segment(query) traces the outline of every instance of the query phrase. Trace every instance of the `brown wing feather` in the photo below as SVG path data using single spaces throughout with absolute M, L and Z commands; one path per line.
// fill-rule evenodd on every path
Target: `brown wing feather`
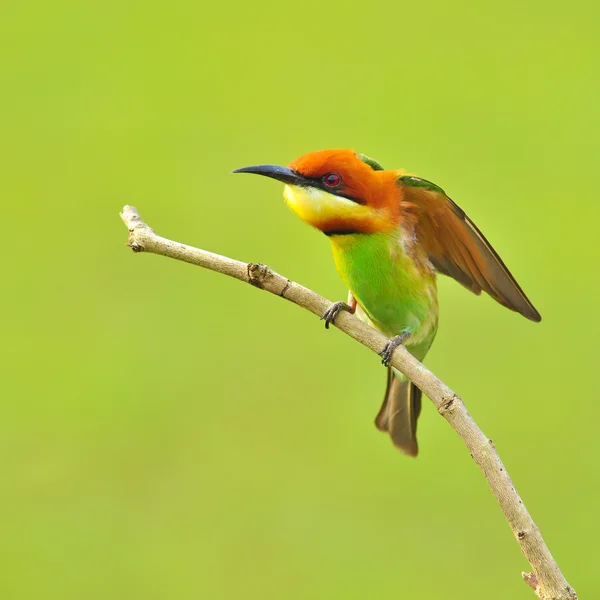
M 506 307 L 519 313 L 533 321 L 539 322 L 542 318 L 498 255 L 477 227 L 459 206 L 450 199 L 440 188 L 429 182 L 415 177 L 404 176 L 399 179 L 403 192 L 401 210 L 405 218 L 413 221 L 417 239 L 427 250 L 431 262 L 438 271 L 453 278 L 476 294 L 480 294 L 482 290 Z

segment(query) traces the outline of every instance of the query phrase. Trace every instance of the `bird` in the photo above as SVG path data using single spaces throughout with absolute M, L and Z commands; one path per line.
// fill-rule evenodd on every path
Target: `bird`
M 383 403 L 375 419 L 376 428 L 389 435 L 394 445 L 406 455 L 416 457 L 419 451 L 416 433 L 422 398 L 421 390 L 390 365 L 394 350 L 401 344 L 422 363 L 434 340 L 438 329 L 438 313 L 437 274 L 449 276 L 478 296 L 484 291 L 500 304 L 534 322 L 541 322 L 541 316 L 486 238 L 462 209 L 438 185 L 407 173 L 403 169 L 387 170 L 377 161 L 352 149 L 328 149 L 308 153 L 293 161 L 287 167 L 268 164 L 245 167 L 232 172 L 255 174 L 275 179 L 285 184 L 284 197 L 291 210 L 305 222 L 329 237 L 336 269 L 349 292 L 347 302 L 334 302 L 323 315 L 327 329 L 341 311 L 352 313 L 390 338 L 380 353 L 387 370 L 387 383 Z

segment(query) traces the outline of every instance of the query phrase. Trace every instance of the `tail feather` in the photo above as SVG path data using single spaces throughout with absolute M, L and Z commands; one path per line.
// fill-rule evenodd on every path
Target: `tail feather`
M 383 403 L 375 420 L 376 427 L 381 431 L 389 433 L 391 439 L 395 446 L 409 456 L 417 456 L 418 448 L 416 433 L 417 420 L 421 411 L 421 390 L 409 381 L 403 380 L 395 375 L 393 369 L 389 367 L 388 372 L 387 387 Z

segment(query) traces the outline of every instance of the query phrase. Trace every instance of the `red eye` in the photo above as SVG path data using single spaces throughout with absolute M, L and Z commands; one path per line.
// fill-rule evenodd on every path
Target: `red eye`
M 338 186 L 341 182 L 341 178 L 338 174 L 334 173 L 329 173 L 323 176 L 323 181 L 327 187 L 334 187 Z

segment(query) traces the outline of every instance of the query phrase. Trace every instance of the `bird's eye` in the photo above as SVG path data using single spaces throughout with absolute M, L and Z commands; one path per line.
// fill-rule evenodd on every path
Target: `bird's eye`
M 341 178 L 338 174 L 334 173 L 329 173 L 323 176 L 323 181 L 326 186 L 331 187 L 337 187 L 341 182 Z

